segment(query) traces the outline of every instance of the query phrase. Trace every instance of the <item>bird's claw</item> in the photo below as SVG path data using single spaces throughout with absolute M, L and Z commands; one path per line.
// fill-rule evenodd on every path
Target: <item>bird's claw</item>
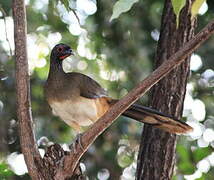
M 74 150 L 74 153 L 78 152 L 77 151 L 77 145 L 79 145 L 81 150 L 83 151 L 84 149 L 82 145 L 81 139 L 82 135 L 80 132 L 79 135 L 78 133 L 73 142 L 69 147 L 69 148 Z

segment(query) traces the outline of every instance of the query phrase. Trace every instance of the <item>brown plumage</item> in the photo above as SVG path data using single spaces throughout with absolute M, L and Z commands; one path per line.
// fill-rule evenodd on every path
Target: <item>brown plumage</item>
M 51 53 L 51 58 L 49 75 L 44 88 L 46 97 L 48 102 L 52 109 L 54 114 L 58 116 L 70 126 L 77 131 L 80 132 L 82 131 L 82 127 L 91 125 L 101 117 L 114 103 L 118 101 L 113 99 L 109 97 L 104 89 L 95 81 L 89 77 L 83 74 L 74 72 L 68 73 L 64 73 L 62 66 L 62 61 L 68 56 L 72 55 L 72 51 L 70 47 L 64 44 L 57 44 L 53 49 Z M 193 130 L 190 126 L 185 123 L 159 112 L 155 110 L 138 104 L 134 104 L 127 110 L 123 114 L 123 115 L 134 119 L 141 122 L 153 125 L 153 126 L 164 130 L 171 133 L 175 133 L 179 134 L 186 133 Z

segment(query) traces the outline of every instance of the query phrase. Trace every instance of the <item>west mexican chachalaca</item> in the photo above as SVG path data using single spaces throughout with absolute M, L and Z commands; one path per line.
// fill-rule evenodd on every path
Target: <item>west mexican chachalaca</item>
M 50 69 L 47 81 L 46 81 L 44 89 L 47 100 L 54 114 L 58 116 L 64 121 L 71 127 L 79 133 L 82 131 L 82 127 L 91 125 L 99 119 L 114 103 L 118 101 L 108 96 L 106 91 L 93 79 L 83 74 L 75 72 L 65 73 L 63 69 L 62 63 L 64 59 L 73 54 L 72 49 L 67 45 L 61 43 L 55 46 L 51 52 L 50 61 Z M 123 115 L 145 123 L 150 124 L 165 131 L 172 133 L 181 134 L 186 133 L 192 131 L 192 128 L 184 122 L 177 120 L 158 111 L 138 104 L 134 104 L 121 115 Z

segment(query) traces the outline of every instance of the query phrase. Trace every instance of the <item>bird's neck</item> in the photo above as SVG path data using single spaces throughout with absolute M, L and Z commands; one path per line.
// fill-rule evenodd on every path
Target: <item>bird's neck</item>
M 55 80 L 53 81 L 58 82 L 60 79 L 60 81 L 64 79 L 63 76 L 64 78 L 65 73 L 63 69 L 62 62 L 62 60 L 58 59 L 55 57 L 51 57 L 50 66 L 50 68 L 48 78 L 50 80 Z
M 48 100 L 59 100 L 63 98 L 65 99 L 64 97 L 65 95 L 64 90 L 67 84 L 66 81 L 66 74 L 63 70 L 62 63 L 62 61 L 58 59 L 51 58 L 50 63 L 50 67 L 48 76 L 47 80 L 45 84 L 45 96 L 46 96 Z
M 63 69 L 62 62 L 63 61 L 57 58 L 58 57 L 51 56 L 50 67 L 50 73 L 65 73 Z

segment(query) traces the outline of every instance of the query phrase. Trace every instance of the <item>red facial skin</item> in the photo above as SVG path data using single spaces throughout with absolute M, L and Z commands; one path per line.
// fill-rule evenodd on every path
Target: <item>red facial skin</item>
M 65 55 L 58 58 L 61 60 L 63 60 L 69 56 L 71 55 Z M 63 47 L 59 46 L 61 47 L 58 47 L 57 51 L 60 52 L 64 51 L 63 50 Z
M 65 56 L 61 56 L 60 59 L 61 60 L 65 59 L 66 58 L 71 55 L 63 55 Z

